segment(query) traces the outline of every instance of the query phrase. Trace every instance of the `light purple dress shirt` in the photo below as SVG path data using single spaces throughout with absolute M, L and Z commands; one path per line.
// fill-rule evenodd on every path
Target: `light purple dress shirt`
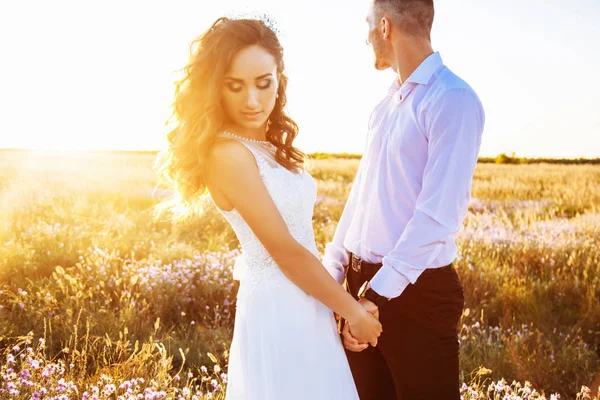
M 368 262 L 384 264 L 371 280 L 371 286 L 378 294 L 391 298 L 399 296 L 410 283 L 414 284 L 426 268 L 437 268 L 450 264 L 457 255 L 455 236 L 463 224 L 471 194 L 472 179 L 479 152 L 485 117 L 481 102 L 471 87 L 445 66 L 437 51 L 426 58 L 401 86 L 396 79 L 387 95 L 376 107 L 370 117 L 366 147 L 359 165 L 358 171 L 332 241 L 326 245 L 323 263 L 334 278 L 341 284 L 344 278 L 343 266 L 349 263 L 348 250 Z

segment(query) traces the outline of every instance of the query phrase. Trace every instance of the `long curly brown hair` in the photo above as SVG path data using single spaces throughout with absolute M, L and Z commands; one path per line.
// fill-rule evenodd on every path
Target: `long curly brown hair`
M 176 196 L 156 206 L 160 214 L 167 209 L 181 216 L 198 209 L 198 201 L 206 192 L 206 186 L 201 172 L 206 153 L 214 142 L 226 118 L 221 102 L 222 85 L 225 77 L 236 54 L 244 48 L 258 44 L 275 58 L 279 83 L 276 102 L 273 110 L 268 119 L 266 139 L 276 147 L 275 157 L 277 162 L 290 171 L 297 172 L 304 168 L 305 154 L 293 146 L 293 142 L 298 134 L 298 125 L 284 112 L 288 79 L 284 72 L 283 49 L 274 31 L 261 20 L 251 19 L 232 19 L 223 17 L 216 20 L 208 30 L 192 41 L 190 48 L 190 59 L 186 66 L 178 71 L 183 72 L 183 77 L 175 83 L 175 99 L 171 106 L 174 111 L 165 125 L 173 124 L 173 128 L 167 134 L 168 148 L 158 155 L 154 167 L 159 176 L 159 185 L 174 189 Z

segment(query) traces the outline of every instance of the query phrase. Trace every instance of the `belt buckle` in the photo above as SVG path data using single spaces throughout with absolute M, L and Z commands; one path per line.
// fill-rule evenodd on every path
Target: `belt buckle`
M 360 273 L 361 271 L 361 266 L 362 260 L 358 257 L 353 254 L 352 253 L 352 257 L 351 264 L 352 268 L 355 272 Z

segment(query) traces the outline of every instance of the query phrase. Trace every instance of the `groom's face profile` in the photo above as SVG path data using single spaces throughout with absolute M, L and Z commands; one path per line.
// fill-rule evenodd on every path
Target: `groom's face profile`
M 384 70 L 390 67 L 389 56 L 389 44 L 387 44 L 383 34 L 384 24 L 388 24 L 387 26 L 389 29 L 389 21 L 386 19 L 381 17 L 380 12 L 376 9 L 373 0 L 369 6 L 366 21 L 368 25 L 368 30 L 367 43 L 370 44 L 373 50 L 375 59 L 374 61 L 374 65 L 377 70 Z
M 372 47 L 375 58 L 375 68 L 379 70 L 390 68 L 397 72 L 399 62 L 405 61 L 408 54 L 415 49 L 427 48 L 431 46 L 430 37 L 434 14 L 433 0 L 371 0 L 367 14 L 368 33 L 367 42 Z

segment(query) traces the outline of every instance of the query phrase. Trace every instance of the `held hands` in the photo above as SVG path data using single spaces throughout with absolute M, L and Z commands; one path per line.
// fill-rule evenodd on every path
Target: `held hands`
M 373 346 L 377 346 L 378 338 L 382 331 L 382 327 L 379 321 L 379 311 L 377 306 L 369 300 L 363 298 L 358 301 L 366 312 L 360 313 L 359 316 L 351 320 L 346 320 L 342 331 L 344 347 L 350 351 L 359 352 L 367 348 L 369 343 Z
M 359 302 L 363 307 L 366 310 L 376 318 L 379 319 L 379 309 L 377 305 L 369 300 L 365 298 L 360 298 Z

